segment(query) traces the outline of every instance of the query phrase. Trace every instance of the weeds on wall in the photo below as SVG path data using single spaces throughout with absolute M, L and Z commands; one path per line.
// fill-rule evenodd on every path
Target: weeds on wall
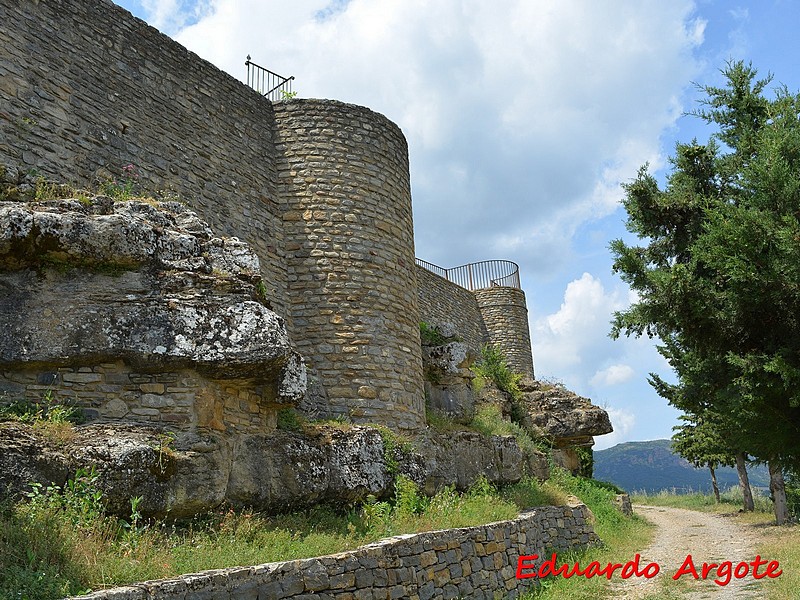
M 498 388 L 511 396 L 512 401 L 517 402 L 522 399 L 522 392 L 518 386 L 523 376 L 512 371 L 501 351 L 495 346 L 486 343 L 481 349 L 481 357 L 471 368 L 476 376 L 472 383 L 479 391 L 486 382 L 492 382 Z
M 80 409 L 60 402 L 54 397 L 51 390 L 47 390 L 40 401 L 36 402 L 25 399 L 6 401 L 0 397 L 0 421 L 11 421 L 23 423 L 30 425 L 56 446 L 66 445 L 74 436 L 74 425 L 83 423 L 85 421 L 83 413 Z

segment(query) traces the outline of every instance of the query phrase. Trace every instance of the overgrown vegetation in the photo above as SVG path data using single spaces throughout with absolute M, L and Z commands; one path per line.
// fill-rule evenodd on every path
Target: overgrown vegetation
M 524 452 L 529 455 L 533 455 L 543 452 L 547 452 L 550 448 L 542 441 L 537 441 L 522 427 L 516 422 L 503 418 L 500 407 L 491 403 L 478 408 L 471 424 L 471 428 L 486 435 L 493 435 L 514 436 Z
M 420 330 L 421 344 L 424 346 L 440 346 L 452 341 L 441 334 L 441 333 L 437 328 L 426 322 L 422 321 L 420 324 Z
M 481 358 L 471 368 L 477 377 L 473 380 L 473 384 L 479 391 L 485 383 L 490 381 L 499 389 L 509 394 L 513 402 L 518 402 L 523 397 L 519 385 L 523 376 L 512 371 L 499 348 L 490 344 L 485 344 L 481 349 Z
M 21 597 L 33 600 L 47 600 L 109 586 L 233 565 L 254 564 L 328 554 L 353 548 L 394 534 L 460 527 L 512 518 L 523 508 L 536 505 L 565 503 L 566 493 L 555 483 L 527 479 L 499 491 L 482 478 L 467 493 L 458 494 L 449 486 L 431 498 L 424 497 L 410 479 L 398 476 L 394 498 L 387 500 L 370 499 L 363 505 L 343 512 L 324 505 L 278 517 L 226 509 L 183 523 L 143 522 L 138 511 L 139 499 L 133 499 L 130 518 L 120 519 L 103 515 L 102 496 L 96 488 L 96 475 L 91 471 L 79 471 L 64 488 L 35 486 L 24 502 L 0 504 L 0 597 Z
M 64 445 L 74 437 L 74 430 L 73 425 L 82 423 L 85 419 L 81 410 L 58 401 L 54 398 L 52 392 L 48 390 L 43 396 L 41 401 L 35 402 L 25 399 L 21 399 L 10 401 L 0 398 L 0 421 L 10 421 L 24 423 L 30 425 L 38 432 L 56 445 Z
M 594 515 L 594 528 L 603 541 L 602 546 L 582 551 L 559 553 L 558 564 L 579 562 L 583 567 L 594 560 L 603 565 L 610 563 L 624 563 L 651 542 L 654 527 L 638 516 L 626 517 L 612 505 L 617 492 L 614 486 L 590 479 L 573 476 L 562 469 L 554 468 L 548 484 L 557 487 L 565 493 L 576 496 L 589 507 Z M 524 600 L 595 600 L 599 598 L 612 598 L 608 583 L 604 577 L 589 578 L 575 577 L 569 579 L 548 577 L 542 580 L 540 588 L 523 595 Z

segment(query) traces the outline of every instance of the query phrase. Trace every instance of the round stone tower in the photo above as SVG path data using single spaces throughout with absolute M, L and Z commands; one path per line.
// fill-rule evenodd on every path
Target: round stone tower
M 499 348 L 513 371 L 534 377 L 534 370 L 526 302 L 523 290 L 513 287 L 502 287 L 496 286 L 474 291 L 486 327 L 489 343 Z
M 294 339 L 328 396 L 311 402 L 310 409 L 321 416 L 345 415 L 355 422 L 375 422 L 410 431 L 425 425 L 424 404 L 407 142 L 399 128 L 388 119 L 366 108 L 328 100 L 295 100 L 274 103 L 278 190 L 284 216 L 289 306 Z

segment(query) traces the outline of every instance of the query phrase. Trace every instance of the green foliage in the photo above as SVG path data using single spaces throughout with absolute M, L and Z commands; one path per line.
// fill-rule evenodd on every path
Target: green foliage
M 299 432 L 303 430 L 304 422 L 301 416 L 291 407 L 285 407 L 287 408 L 280 409 L 277 414 L 277 428 L 281 430 L 288 431 Z
M 645 167 L 625 189 L 628 229 L 647 242 L 644 246 L 629 246 L 619 239 L 612 243 L 615 271 L 636 290 L 640 301 L 615 315 L 612 334 L 657 335 L 664 344 L 658 348 L 675 370 L 679 381 L 673 385 L 652 374 L 651 383 L 671 404 L 710 425 L 718 439 L 725 441 L 724 455 L 746 452 L 760 461 L 775 461 L 783 467 L 800 466 L 800 318 L 800 177 L 800 95 L 779 87 L 773 99 L 763 96 L 769 78 L 759 80 L 751 66 L 736 61 L 723 70 L 728 82 L 725 88 L 706 87 L 705 108 L 694 113 L 719 129 L 708 144 L 678 144 L 667 186 L 662 191 Z M 685 450 L 703 460 L 706 450 L 697 455 L 693 446 Z
M 480 390 L 482 383 L 477 380 L 491 381 L 501 390 L 509 394 L 514 401 L 519 401 L 523 395 L 519 388 L 519 383 L 523 376 L 512 371 L 501 351 L 495 346 L 486 343 L 481 349 L 481 359 L 470 368 L 476 375 L 476 384 Z
M 420 324 L 420 330 L 421 344 L 424 346 L 440 346 L 446 344 L 449 340 L 440 333 L 438 329 L 426 322 L 422 321 Z
M 256 297 L 258 301 L 265 304 L 268 303 L 268 295 L 266 286 L 263 280 L 259 280 L 255 287 L 255 291 Z
M 493 435 L 514 436 L 521 449 L 529 456 L 533 456 L 542 453 L 544 447 L 540 442 L 533 439 L 528 432 L 518 424 L 503 418 L 501 410 L 497 405 L 489 404 L 479 407 L 470 425 L 472 429 L 489 436 Z
M 99 181 L 99 191 L 115 200 L 126 201 L 141 195 L 141 191 L 139 183 L 140 176 L 135 165 L 129 164 L 121 168 L 121 177 Z
M 289 91 L 282 89 L 280 90 L 281 96 L 281 100 L 286 101 L 294 98 L 298 95 L 296 91 Z
M 428 505 L 428 499 L 421 495 L 418 486 L 414 481 L 403 475 L 398 475 L 395 480 L 395 510 L 402 514 L 417 515 L 423 513 Z
M 380 434 L 383 442 L 384 450 L 384 458 L 389 475 L 396 475 L 399 471 L 399 460 L 403 454 L 413 451 L 413 447 L 408 440 L 384 426 L 372 425 Z
M 576 450 L 579 460 L 579 474 L 583 477 L 592 478 L 593 474 L 594 461 L 593 452 L 591 447 L 578 447 Z
M 99 588 L 235 565 L 254 564 L 322 555 L 345 550 L 395 534 L 468 526 L 514 518 L 521 508 L 562 501 L 565 495 L 550 484 L 528 479 L 499 492 L 482 477 L 464 494 L 458 494 L 451 486 L 443 489 L 430 499 L 423 497 L 414 482 L 398 476 L 394 498 L 389 502 L 370 497 L 362 507 L 343 513 L 325 505 L 277 516 L 266 516 L 250 511 L 236 512 L 228 508 L 184 522 L 167 524 L 143 520 L 139 509 L 142 498 L 131 498 L 131 517 L 125 521 L 102 515 L 102 495 L 97 488 L 97 474 L 91 470 L 80 470 L 64 489 L 34 487 L 25 502 L 0 504 L 0 597 L 50 600 Z

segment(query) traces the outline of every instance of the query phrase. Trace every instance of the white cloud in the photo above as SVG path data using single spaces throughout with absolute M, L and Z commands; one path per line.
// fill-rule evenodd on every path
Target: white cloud
M 155 27 L 169 34 L 176 32 L 190 24 L 194 23 L 210 14 L 211 10 L 210 0 L 140 0 L 141 5 L 148 17 L 148 22 Z
M 625 307 L 621 293 L 614 291 L 607 294 L 601 281 L 588 273 L 584 273 L 581 278 L 570 282 L 566 287 L 562 304 L 557 312 L 537 320 L 533 325 L 532 336 L 537 369 L 546 373 L 560 376 L 580 365 L 586 357 L 589 365 L 597 364 L 597 357 L 607 352 L 612 342 L 608 337 L 613 312 Z
M 613 428 L 613 433 L 595 437 L 595 443 L 594 450 L 602 450 L 613 446 L 628 439 L 629 434 L 633 431 L 636 424 L 636 418 L 634 414 L 625 410 L 606 406 L 604 408 L 608 414 Z
M 626 382 L 632 379 L 635 374 L 635 370 L 630 366 L 626 364 L 614 364 L 602 370 L 598 370 L 591 379 L 590 384 L 598 386 L 612 386 Z
M 457 0 L 372 0 L 283 2 L 256 0 L 212 0 L 213 10 L 175 36 L 181 43 L 241 78 L 245 56 L 284 75 L 294 75 L 300 97 L 327 97 L 366 105 L 398 123 L 409 139 L 418 247 L 423 257 L 449 266 L 484 258 L 492 251 L 511 257 L 550 251 L 556 259 L 537 266 L 551 271 L 559 267 L 558 257 L 569 255 L 571 240 L 580 224 L 609 214 L 616 208 L 620 180 L 629 179 L 641 163 L 661 164 L 658 136 L 680 116 L 682 92 L 699 70 L 691 54 L 703 38 L 704 23 L 694 18 L 692 1 L 597 2 L 585 0 L 476 0 L 467 4 Z M 181 0 L 146 0 L 168 16 Z

